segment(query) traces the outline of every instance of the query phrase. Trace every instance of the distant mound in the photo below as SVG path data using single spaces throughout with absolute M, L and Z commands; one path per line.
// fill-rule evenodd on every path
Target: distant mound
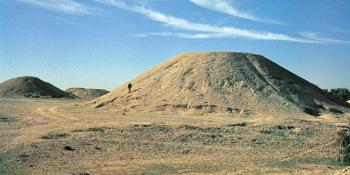
M 40 79 L 36 77 L 24 76 L 26 77 L 19 77 L 11 79 L 8 80 L 0 84 L 0 97 L 27 97 L 38 98 L 42 97 L 53 98 L 74 98 L 74 96 L 73 96 L 68 93 L 63 91 L 58 88 L 47 82 L 45 82 Z
M 94 89 L 78 88 L 70 88 L 66 90 L 66 92 L 70 93 L 78 97 L 83 98 L 90 99 L 99 97 L 104 95 L 108 93 L 109 91 L 102 89 Z
M 176 56 L 150 70 L 132 81 L 133 87 L 131 93 L 128 93 L 127 83 L 121 86 L 106 95 L 99 98 L 92 102 L 92 106 L 98 108 L 103 107 L 126 111 L 132 110 L 141 111 L 164 111 L 194 113 L 232 113 L 269 112 L 276 111 L 291 112 L 302 111 L 315 116 L 324 111 L 341 112 L 339 109 L 346 109 L 349 105 L 332 97 L 321 89 L 266 58 L 262 56 L 248 53 L 216 52 L 208 53 L 190 53 Z
M 346 102 L 350 104 L 350 100 L 349 100 Z

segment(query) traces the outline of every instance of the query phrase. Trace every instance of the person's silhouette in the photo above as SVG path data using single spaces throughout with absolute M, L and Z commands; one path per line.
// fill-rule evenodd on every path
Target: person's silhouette
M 131 81 L 128 85 L 128 92 L 131 93 L 131 90 L 132 86 Z

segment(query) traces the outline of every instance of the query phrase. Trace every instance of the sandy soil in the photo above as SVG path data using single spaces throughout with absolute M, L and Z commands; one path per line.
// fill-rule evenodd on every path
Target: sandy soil
M 212 114 L 195 116 L 176 114 L 168 115 L 157 113 L 125 113 L 86 107 L 86 101 L 78 100 L 12 99 L 0 98 L 0 170 L 0 174 L 330 174 L 345 167 L 337 163 L 336 125 L 348 124 L 349 114 L 329 115 L 316 117 L 298 113 L 288 115 L 258 114 Z

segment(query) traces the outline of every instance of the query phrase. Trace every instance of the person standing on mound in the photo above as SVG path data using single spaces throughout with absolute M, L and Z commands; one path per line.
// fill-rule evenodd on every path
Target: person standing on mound
M 128 92 L 131 93 L 131 90 L 132 86 L 131 81 L 128 85 Z

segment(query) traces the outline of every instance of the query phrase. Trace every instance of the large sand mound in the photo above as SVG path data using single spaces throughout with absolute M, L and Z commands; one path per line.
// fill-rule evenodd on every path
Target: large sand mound
M 106 89 L 101 89 L 81 88 L 70 88 L 65 91 L 69 93 L 70 93 L 78 97 L 87 99 L 91 99 L 99 97 L 108 93 L 110 91 L 104 90 Z
M 0 84 L 0 97 L 30 97 L 37 98 L 41 97 L 56 98 L 74 98 L 74 96 L 70 95 L 70 94 L 63 91 L 58 88 L 47 82 L 45 82 L 40 79 L 36 77 L 24 76 L 26 77 L 19 77 L 11 79 L 8 80 Z
M 92 102 L 92 106 L 99 108 L 103 107 L 126 111 L 130 110 L 145 111 L 179 111 L 191 113 L 199 113 L 223 112 L 227 113 L 238 112 L 242 113 L 247 112 L 262 112 L 281 111 L 288 112 L 303 111 L 313 115 L 318 115 L 320 111 L 327 111 L 327 110 L 339 112 L 338 109 L 345 109 L 346 104 L 333 98 L 316 86 L 292 73 L 266 58 L 262 56 L 248 53 L 212 52 L 208 53 L 189 53 L 173 57 L 167 61 L 131 81 L 133 85 L 132 93 L 128 93 L 127 83 L 121 86 Z

